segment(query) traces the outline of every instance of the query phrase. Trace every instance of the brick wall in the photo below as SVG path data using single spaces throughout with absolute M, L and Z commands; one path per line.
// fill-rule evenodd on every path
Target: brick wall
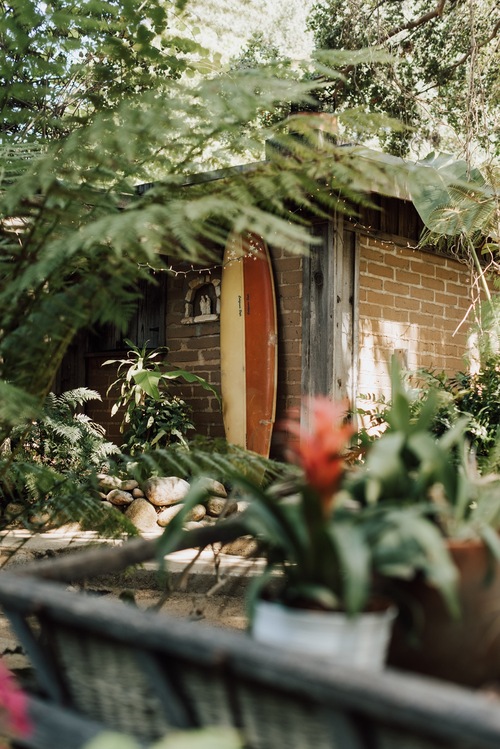
M 220 327 L 218 321 L 184 324 L 186 297 L 190 289 L 189 283 L 197 274 L 181 274 L 169 277 L 167 287 L 167 308 L 166 315 L 167 345 L 169 349 L 168 360 L 170 364 L 184 369 L 203 378 L 220 392 Z M 224 433 L 221 410 L 216 397 L 210 392 L 196 385 L 181 384 L 173 386 L 173 391 L 186 399 L 193 409 L 193 415 L 196 432 L 202 435 L 212 437 L 222 437 Z M 214 278 L 220 278 L 220 270 L 214 269 Z
M 422 367 L 444 369 L 451 374 L 463 368 L 467 344 L 469 323 L 465 320 L 469 304 L 469 273 L 466 266 L 452 259 L 409 248 L 404 239 L 387 241 L 359 232 L 359 288 L 358 393 L 390 393 L 388 366 L 393 353 L 398 352 L 407 367 L 412 370 Z M 277 295 L 278 328 L 279 332 L 277 422 L 300 404 L 301 381 L 302 259 L 283 250 L 272 249 L 272 257 Z M 181 323 L 190 276 L 179 276 L 169 279 L 167 310 L 167 344 L 170 348 L 169 361 L 205 378 L 220 391 L 220 354 L 219 321 L 186 325 Z M 199 434 L 215 437 L 224 435 L 221 411 L 215 398 L 198 387 L 184 386 L 178 389 L 193 407 L 196 429 Z M 273 451 L 279 451 L 279 441 L 275 440 Z
M 470 322 L 466 317 L 470 302 L 470 275 L 466 266 L 450 258 L 412 249 L 406 246 L 360 234 L 359 241 L 360 263 L 359 298 L 359 366 L 358 393 L 390 392 L 387 366 L 393 353 L 398 352 L 406 366 L 412 371 L 420 367 L 434 368 L 452 373 L 463 368 Z
M 284 250 L 273 250 L 272 257 L 275 278 L 277 302 L 278 334 L 278 377 L 277 420 L 284 418 L 288 412 L 300 406 L 301 390 L 301 359 L 302 355 L 301 340 L 302 330 L 301 326 L 302 308 L 302 258 L 296 255 L 292 255 Z

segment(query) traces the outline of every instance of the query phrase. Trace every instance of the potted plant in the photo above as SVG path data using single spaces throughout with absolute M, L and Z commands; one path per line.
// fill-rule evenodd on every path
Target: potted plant
M 398 603 L 399 612 L 388 655 L 388 664 L 471 686 L 477 686 L 500 677 L 500 542 L 498 532 L 500 525 L 500 476 L 479 476 L 467 439 L 469 418 L 463 416 L 437 438 L 435 431 L 435 419 L 440 407 L 440 399 L 435 391 L 429 391 L 416 408 L 412 393 L 404 388 L 397 367 L 393 372 L 391 407 L 384 414 L 387 430 L 368 446 L 364 463 L 350 474 L 344 487 L 361 506 L 382 508 L 386 518 L 394 506 L 399 514 L 404 507 L 418 509 L 428 525 L 410 527 L 406 549 L 410 563 L 405 570 L 405 548 L 390 535 L 377 546 L 377 568 L 383 570 L 386 590 Z M 421 532 L 427 534 L 432 525 L 438 534 L 448 561 L 428 567 L 425 560 L 419 568 L 415 564 L 415 545 Z
M 323 397 L 312 401 L 312 430 L 305 433 L 294 420 L 287 422 L 286 427 L 291 438 L 289 448 L 293 458 L 301 466 L 295 471 L 291 466 L 288 481 L 275 483 L 265 488 L 239 473 L 226 477 L 249 499 L 247 508 L 237 519 L 239 535 L 251 535 L 257 539 L 267 563 L 264 573 L 256 579 L 251 591 L 249 604 L 253 636 L 270 643 L 281 644 L 307 652 L 347 659 L 369 668 L 379 668 L 384 661 L 395 611 L 388 602 L 380 600 L 374 585 L 367 533 L 358 513 L 354 511 L 340 491 L 345 469 L 344 454 L 355 428 L 346 421 L 346 408 Z M 162 556 L 176 545 L 185 513 L 179 513 L 167 529 L 158 549 Z M 184 512 L 202 499 L 203 485 L 194 485 L 184 504 Z M 369 637 L 366 645 L 359 645 L 353 639 L 358 635 Z M 229 519 L 219 524 L 221 529 L 234 521 Z M 285 638 L 280 627 L 287 627 Z M 323 639 L 320 631 L 324 628 L 326 633 Z
M 288 443 L 289 460 L 301 469 L 294 491 L 277 499 L 275 487 L 267 491 L 247 485 L 247 494 L 253 498 L 247 510 L 246 529 L 264 545 L 267 562 L 266 571 L 254 586 L 250 600 L 252 633 L 256 639 L 277 646 L 285 644 L 290 649 L 350 663 L 364 668 L 379 669 L 384 663 L 396 609 L 379 592 L 373 572 L 368 525 L 341 488 L 346 471 L 345 455 L 355 428 L 346 419 L 346 407 L 323 397 L 317 397 L 310 402 L 311 429 L 302 429 L 298 421 L 289 420 L 283 425 L 291 438 Z
M 289 458 L 299 467 L 291 476 L 293 489 L 283 490 L 283 484 L 263 488 L 236 474 L 227 478 L 245 492 L 250 502 L 237 521 L 240 535 L 249 534 L 259 540 L 267 563 L 264 573 L 255 581 L 251 597 L 252 629 L 254 636 L 299 649 L 296 631 L 275 630 L 271 635 L 262 633 L 262 620 L 272 619 L 273 626 L 286 627 L 289 619 L 297 619 L 305 637 L 304 651 L 331 655 L 370 668 L 380 668 L 384 659 L 383 649 L 375 656 L 373 643 L 368 644 L 369 662 L 355 661 L 365 651 L 363 645 L 320 643 L 314 625 L 305 624 L 305 620 L 327 620 L 330 639 L 334 628 L 331 618 L 343 620 L 350 638 L 369 620 L 385 619 L 379 641 L 388 643 L 394 611 L 387 601 L 397 602 L 404 610 L 432 622 L 432 613 L 426 610 L 426 595 L 436 602 L 440 620 L 459 633 L 464 631 L 464 604 L 468 612 L 462 581 L 464 573 L 457 548 L 477 547 L 486 562 L 494 554 L 500 559 L 500 544 L 495 531 L 500 495 L 497 482 L 475 482 L 467 469 L 467 450 L 464 421 L 437 439 L 430 428 L 437 401 L 431 392 L 415 417 L 410 398 L 394 368 L 392 405 L 386 416 L 387 428 L 381 437 L 369 442 L 363 432 L 356 435 L 365 455 L 358 465 L 346 465 L 345 456 L 355 433 L 343 407 L 321 397 L 311 402 L 311 429 L 306 431 L 295 421 L 287 421 Z M 409 667 L 407 639 L 401 634 L 391 642 L 390 663 Z M 159 546 L 162 555 L 177 542 L 183 519 L 180 513 Z M 194 487 L 185 508 L 199 501 L 201 488 Z M 442 667 L 437 675 L 464 681 L 463 675 L 449 674 Z M 416 666 L 426 660 L 417 648 L 414 652 Z

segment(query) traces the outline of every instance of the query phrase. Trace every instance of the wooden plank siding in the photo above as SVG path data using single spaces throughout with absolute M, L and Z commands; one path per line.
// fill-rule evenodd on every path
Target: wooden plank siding
M 352 402 L 355 396 L 356 372 L 356 332 L 357 328 L 356 299 L 357 259 L 356 236 L 339 214 L 333 221 L 319 224 L 315 228 L 315 235 L 321 239 L 321 246 L 312 246 L 310 255 L 304 259 L 303 270 L 304 285 L 302 331 L 302 389 L 305 397 L 323 394 L 339 399 L 348 399 Z M 307 418 L 305 410 L 303 416 Z
M 121 444 L 122 438 L 119 431 L 120 416 L 111 417 L 111 409 L 119 391 L 107 395 L 107 390 L 116 377 L 116 369 L 111 366 L 102 367 L 107 359 L 117 359 L 126 357 L 127 349 L 123 339 L 127 338 L 140 347 L 147 344 L 148 348 L 156 348 L 166 344 L 166 331 L 167 279 L 165 273 L 151 274 L 151 281 L 140 280 L 138 286 L 140 294 L 136 309 L 129 322 L 126 332 L 113 325 L 105 325 L 86 335 L 80 337 L 80 343 L 75 352 L 79 357 L 78 364 L 74 369 L 73 375 L 75 381 L 72 387 L 84 384 L 100 393 L 102 400 L 89 402 L 85 409 L 88 416 L 106 429 L 106 437 L 117 444 Z

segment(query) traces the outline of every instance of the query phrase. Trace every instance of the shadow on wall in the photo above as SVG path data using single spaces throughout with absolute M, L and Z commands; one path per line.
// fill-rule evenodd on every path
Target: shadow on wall
M 456 330 L 463 317 L 463 310 L 457 308 L 451 311 L 456 314 L 441 317 L 436 320 L 436 326 L 432 328 L 418 322 L 404 323 L 391 320 L 389 311 L 385 319 L 361 319 L 359 329 L 359 362 L 358 393 L 383 395 L 389 399 L 391 390 L 390 384 L 389 365 L 392 355 L 397 354 L 403 367 L 412 372 L 420 368 L 443 370 L 450 374 L 464 368 L 464 358 L 468 353 L 469 338 L 466 322 Z

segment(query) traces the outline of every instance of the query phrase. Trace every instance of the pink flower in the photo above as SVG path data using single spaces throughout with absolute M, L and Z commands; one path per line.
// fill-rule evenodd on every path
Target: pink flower
M 31 733 L 31 726 L 27 712 L 27 700 L 25 695 L 16 683 L 13 676 L 0 660 L 0 718 L 5 729 L 16 736 L 23 736 Z
M 308 484 L 317 492 L 321 499 L 325 515 L 330 512 L 334 494 L 338 489 L 344 469 L 344 452 L 355 429 L 353 425 L 345 421 L 347 409 L 346 404 L 333 401 L 324 395 L 310 399 L 310 429 L 304 429 L 297 420 L 287 420 L 284 425 L 288 432 L 298 438 L 298 442 L 289 443 L 288 448 L 292 460 L 303 467 Z

